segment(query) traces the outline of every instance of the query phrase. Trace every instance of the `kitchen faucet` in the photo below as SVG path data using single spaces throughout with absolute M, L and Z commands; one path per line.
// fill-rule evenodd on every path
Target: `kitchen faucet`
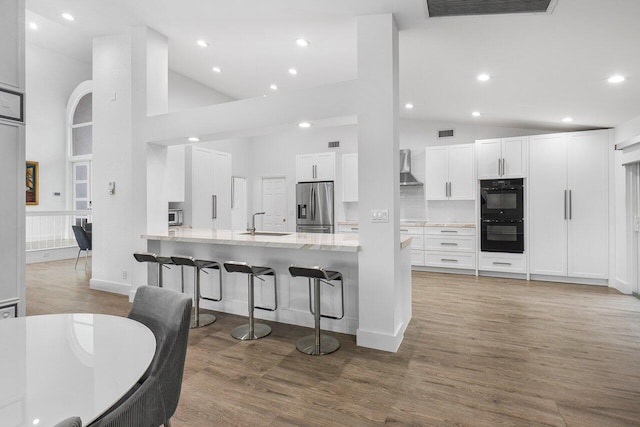
M 252 215 L 252 222 L 251 227 L 249 227 L 248 226 L 247 231 L 251 233 L 251 235 L 254 235 L 256 230 L 255 225 L 255 219 L 256 215 L 263 215 L 266 213 L 264 212 L 257 212 Z

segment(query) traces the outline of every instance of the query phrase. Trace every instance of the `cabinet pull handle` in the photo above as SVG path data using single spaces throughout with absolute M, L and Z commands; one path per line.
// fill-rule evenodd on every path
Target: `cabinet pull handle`
M 441 230 L 441 233 L 458 233 L 458 231 L 456 230 Z
M 401 227 L 400 231 L 408 232 L 410 230 L 406 229 L 402 229 Z
M 456 262 L 457 264 L 458 260 L 457 259 L 453 259 L 441 258 L 441 261 L 444 262 Z
M 493 262 L 494 265 L 503 265 L 510 266 L 513 264 L 509 262 Z
M 458 246 L 458 243 L 448 242 L 441 242 L 440 244 L 443 246 Z
M 351 227 L 351 230 L 354 230 L 356 231 L 360 228 L 356 227 Z
M 567 214 L 567 191 L 565 188 L 564 193 L 564 219 L 566 220 L 568 219 Z
M 572 190 L 568 190 L 569 200 L 569 204 L 568 202 L 569 207 L 568 214 L 568 219 L 571 220 L 572 220 Z
M 216 195 L 212 195 L 212 219 L 216 219 L 217 217 L 217 197 Z
M 234 180 L 232 176 L 231 183 L 231 209 L 234 209 Z
M 498 160 L 498 175 L 500 176 L 502 175 L 501 170 L 501 158 L 496 159 Z

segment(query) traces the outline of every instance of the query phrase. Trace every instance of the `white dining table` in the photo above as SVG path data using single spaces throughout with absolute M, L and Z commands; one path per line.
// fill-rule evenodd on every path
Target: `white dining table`
M 132 388 L 148 368 L 155 352 L 156 341 L 151 330 L 141 323 L 124 317 L 98 314 L 55 314 L 0 320 L 0 427 L 51 426 L 62 420 L 72 416 L 80 416 L 84 426 L 100 416 Z

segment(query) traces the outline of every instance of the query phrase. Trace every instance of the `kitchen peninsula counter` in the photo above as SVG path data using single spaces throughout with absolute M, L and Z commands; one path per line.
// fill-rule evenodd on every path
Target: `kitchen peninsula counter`
M 357 234 L 335 234 L 283 232 L 284 235 L 278 236 L 259 234 L 251 235 L 243 231 L 204 229 L 177 228 L 171 230 L 166 234 L 154 234 L 142 235 L 142 238 L 149 240 L 158 240 L 193 243 L 202 243 L 224 245 L 251 246 L 326 251 L 349 252 L 358 252 L 360 248 Z M 403 237 L 400 243 L 402 249 L 410 244 L 410 237 Z
M 258 310 L 254 313 L 256 317 L 277 322 L 313 327 L 315 318 L 309 312 L 309 293 L 307 280 L 290 276 L 288 269 L 290 265 L 315 266 L 341 272 L 344 279 L 344 318 L 340 320 L 326 318 L 321 321 L 323 329 L 355 335 L 359 332 L 359 325 L 363 320 L 359 308 L 361 301 L 370 301 L 367 292 L 376 292 L 371 286 L 363 286 L 359 281 L 359 261 L 362 251 L 358 234 L 287 233 L 283 235 L 248 234 L 244 231 L 180 228 L 171 228 L 168 232 L 155 234 L 149 233 L 141 236 L 147 243 L 147 251 L 163 256 L 190 256 L 197 259 L 216 261 L 222 264 L 228 261 L 245 262 L 251 265 L 272 267 L 276 273 L 278 296 L 278 309 L 273 312 Z M 222 268 L 222 301 L 201 300 L 201 308 L 247 316 L 247 275 L 227 273 Z M 403 237 L 400 243 L 402 273 L 398 289 L 402 289 L 402 296 L 398 295 L 397 305 L 403 307 L 403 327 L 397 332 L 401 337 L 411 314 L 411 253 L 410 249 L 411 237 Z M 194 269 L 169 265 L 162 275 L 164 288 L 181 291 L 184 279 L 184 292 L 193 295 Z M 342 310 L 340 286 L 322 286 L 322 314 L 339 317 Z M 273 306 L 273 277 L 264 277 L 265 281 L 255 280 L 255 305 L 260 306 Z M 220 275 L 216 272 L 203 270 L 201 276 L 201 296 L 209 298 L 219 298 L 218 283 Z M 390 339 L 388 333 L 368 330 L 365 345 L 375 348 L 389 348 L 392 344 L 377 344 Z M 154 286 L 157 282 L 157 267 L 149 265 L 147 269 L 147 283 Z

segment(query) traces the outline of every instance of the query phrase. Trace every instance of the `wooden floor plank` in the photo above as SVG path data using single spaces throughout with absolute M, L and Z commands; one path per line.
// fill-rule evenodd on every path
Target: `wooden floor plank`
M 173 420 L 173 426 L 382 426 L 495 426 L 500 425 L 597 426 L 640 425 L 640 300 L 607 288 L 589 286 L 419 272 L 413 272 L 413 317 L 400 350 L 395 354 L 357 347 L 353 336 L 334 334 L 342 343 L 340 351 L 324 357 L 309 357 L 295 350 L 295 340 L 310 333 L 311 329 L 267 322 L 274 329 L 271 335 L 255 342 L 240 342 L 230 337 L 229 330 L 246 321 L 246 317 L 215 312 L 218 319 L 213 325 L 191 331 L 180 404 Z M 27 265 L 27 315 L 82 311 L 126 315 L 130 307 L 127 297 L 89 289 L 90 271 L 74 270 L 72 260 Z

